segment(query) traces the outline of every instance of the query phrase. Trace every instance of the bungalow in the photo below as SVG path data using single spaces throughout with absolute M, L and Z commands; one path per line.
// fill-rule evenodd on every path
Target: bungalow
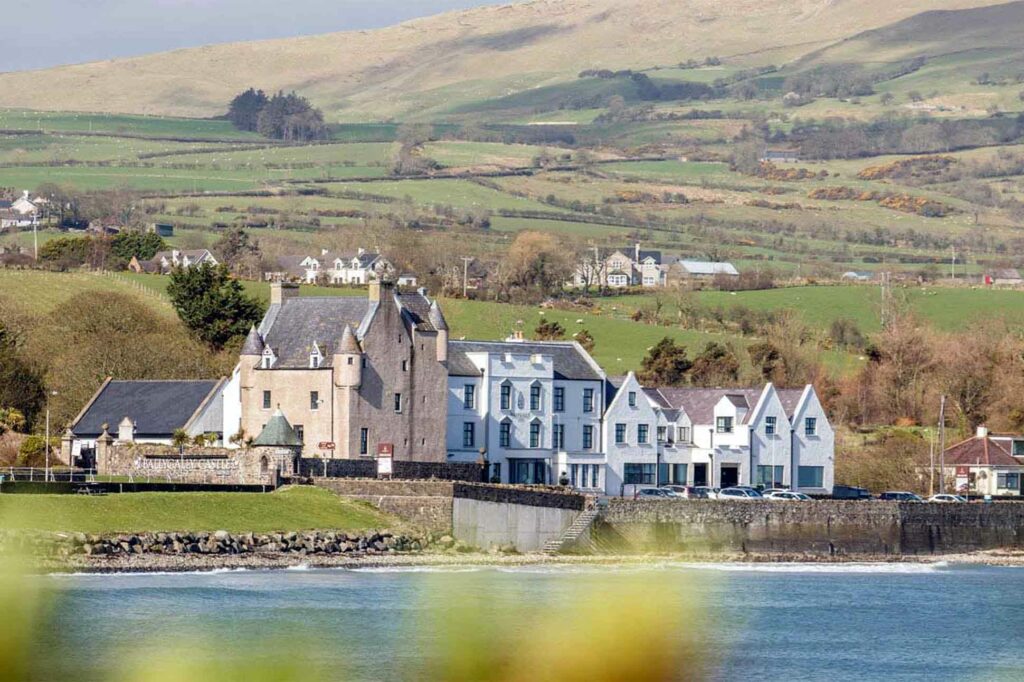
M 986 427 L 979 426 L 974 437 L 952 445 L 944 451 L 944 462 L 946 479 L 955 481 L 957 492 L 984 495 L 1021 495 L 1024 490 L 1024 435 L 990 434 Z
M 208 249 L 185 250 L 175 250 L 157 252 L 151 260 L 141 261 L 134 256 L 128 266 L 131 271 L 139 273 L 143 272 L 150 273 L 167 274 L 175 267 L 186 269 L 196 265 L 206 264 L 217 265 L 218 261 Z
M 223 444 L 224 432 L 224 389 L 228 380 L 121 381 L 108 378 L 76 417 L 65 435 L 62 450 L 77 465 L 90 467 L 94 462 L 96 440 L 106 431 L 120 441 L 162 444 L 171 444 L 175 431 L 182 429 L 190 436 L 212 433 Z

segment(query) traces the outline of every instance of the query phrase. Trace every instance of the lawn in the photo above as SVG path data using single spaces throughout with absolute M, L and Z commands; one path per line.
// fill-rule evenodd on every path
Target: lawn
M 264 170 L 245 169 L 241 170 L 220 170 L 204 168 L 190 169 L 176 169 L 153 167 L 110 166 L 96 167 L 65 166 L 60 167 L 27 166 L 0 168 L 0 187 L 35 188 L 44 183 L 55 183 L 69 186 L 81 190 L 98 190 L 122 187 L 152 191 L 238 191 L 256 189 L 266 181 L 272 181 L 281 177 L 280 173 L 275 175 Z
M 224 139 L 257 140 L 263 139 L 258 134 L 236 130 L 227 120 L 197 119 L 134 115 L 64 112 L 45 112 L 11 109 L 0 109 L 0 129 L 64 132 L 108 133 L 114 135 L 134 135 L 156 137 L 172 137 L 196 139 Z
M 96 296 L 117 292 L 134 296 L 160 314 L 175 315 L 165 298 L 154 296 L 153 292 L 140 286 L 136 287 L 126 275 L 108 276 L 96 273 L 84 272 L 63 273 L 29 270 L 10 270 L 0 269 L 0 297 L 14 304 L 20 309 L 35 315 L 45 315 L 76 294 L 85 293 Z
M 287 487 L 271 493 L 127 493 L 102 496 L 13 494 L 0 496 L 0 518 L 5 529 L 98 533 L 184 531 L 270 532 L 321 529 L 360 531 L 371 528 L 396 527 L 401 522 L 362 503 L 344 499 L 329 491 L 311 487 Z

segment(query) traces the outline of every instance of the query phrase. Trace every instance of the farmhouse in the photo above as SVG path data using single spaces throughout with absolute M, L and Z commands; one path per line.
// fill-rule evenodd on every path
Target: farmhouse
M 612 288 L 624 288 L 632 286 L 655 287 L 664 286 L 664 273 L 662 269 L 662 252 L 655 250 L 642 250 L 639 242 L 631 247 L 613 250 L 603 255 L 599 249 L 595 249 L 593 257 L 588 258 L 577 264 L 572 283 L 575 287 L 602 286 Z
M 334 284 L 353 284 L 364 285 L 372 280 L 394 275 L 394 268 L 390 261 L 378 253 L 370 252 L 360 248 L 353 254 L 333 254 L 324 248 L 319 255 L 293 255 L 283 256 L 277 259 L 277 268 L 264 274 L 268 281 L 285 281 L 309 283 L 322 282 Z M 399 279 L 399 284 L 415 286 L 415 278 L 405 274 Z
M 1016 268 L 1004 268 L 1002 269 L 997 269 L 985 274 L 984 279 L 984 284 L 995 286 L 1019 286 L 1024 285 L 1024 279 Z

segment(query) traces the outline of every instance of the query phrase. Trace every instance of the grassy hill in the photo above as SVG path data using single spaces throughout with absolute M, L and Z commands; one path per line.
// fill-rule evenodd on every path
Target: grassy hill
M 324 109 L 329 120 L 378 120 L 410 114 L 434 116 L 468 104 L 572 80 L 581 69 L 621 69 L 673 64 L 710 55 L 733 57 L 735 64 L 783 63 L 858 32 L 879 28 L 926 10 L 971 8 L 987 4 L 978 0 L 907 0 L 903 2 L 810 0 L 648 0 L 626 3 L 609 0 L 536 0 L 509 5 L 481 8 L 420 19 L 383 29 L 258 42 L 219 45 L 38 71 L 0 74 L 0 107 L 205 117 L 221 114 L 233 94 L 253 85 L 269 90 L 296 88 Z

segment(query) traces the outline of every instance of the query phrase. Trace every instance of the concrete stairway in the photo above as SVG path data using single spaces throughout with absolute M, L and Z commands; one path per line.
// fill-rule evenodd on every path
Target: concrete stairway
M 548 541 L 544 546 L 541 551 L 544 555 L 556 555 L 577 541 L 583 533 L 587 531 L 599 514 L 599 510 L 595 507 L 591 507 L 586 509 L 579 514 L 565 531 L 558 537 Z

